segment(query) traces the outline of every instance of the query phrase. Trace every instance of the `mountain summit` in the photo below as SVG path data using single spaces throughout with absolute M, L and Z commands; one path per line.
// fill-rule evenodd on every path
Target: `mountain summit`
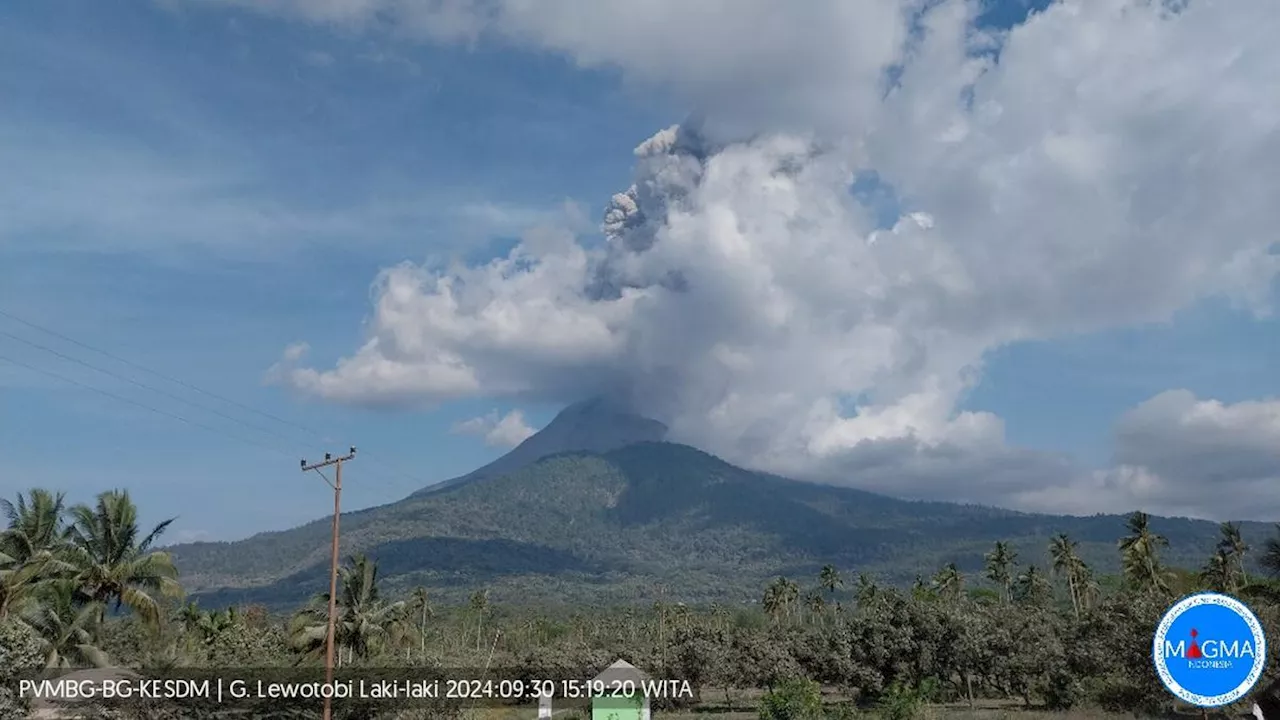
M 634 414 L 621 405 L 603 397 L 597 397 L 567 406 L 546 426 L 501 457 L 469 474 L 433 485 L 416 492 L 415 497 L 483 478 L 500 476 L 514 472 L 547 456 L 570 452 L 603 453 L 637 443 L 663 441 L 668 428 L 660 422 Z

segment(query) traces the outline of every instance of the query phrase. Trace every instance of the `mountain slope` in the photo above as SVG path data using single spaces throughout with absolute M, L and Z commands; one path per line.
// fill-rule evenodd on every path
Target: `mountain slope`
M 445 492 L 477 480 L 505 475 L 519 470 L 549 455 L 577 451 L 600 453 L 636 443 L 662 440 L 668 430 L 662 423 L 629 413 L 606 398 L 594 398 L 567 406 L 548 425 L 496 460 L 466 475 L 423 488 L 397 503 L 344 513 L 342 517 L 342 533 L 349 538 L 367 524 L 376 524 L 397 513 L 396 509 L 415 498 Z M 230 542 L 193 542 L 168 548 L 179 562 L 187 585 L 196 589 L 221 586 L 258 586 L 329 560 L 332 523 L 327 516 L 291 529 L 261 533 L 245 540 Z
M 350 537 L 366 524 L 375 524 L 397 513 L 395 509 L 416 497 L 432 495 L 481 479 L 512 473 L 546 456 L 575 451 L 604 452 L 633 443 L 659 441 L 667 434 L 667 427 L 658 421 L 628 413 L 606 398 L 597 397 L 565 407 L 550 423 L 498 459 L 470 473 L 423 488 L 403 500 L 386 505 L 342 513 L 342 536 Z M 234 542 L 196 542 L 179 544 L 168 549 L 178 561 L 188 587 L 198 588 L 226 586 L 239 587 L 265 584 L 330 559 L 330 518 L 320 518 L 287 530 L 275 530 Z
M 575 451 L 601 453 L 636 443 L 662 441 L 668 429 L 661 423 L 632 414 L 604 398 L 594 398 L 568 406 L 563 410 L 544 428 L 528 438 L 502 457 L 468 474 L 417 491 L 414 495 L 423 495 L 481 478 L 495 477 L 516 471 L 548 455 Z
M 437 597 L 458 599 L 483 586 L 502 602 L 635 601 L 662 584 L 671 596 L 691 601 L 740 601 L 757 597 L 761 585 L 774 575 L 811 576 L 826 562 L 848 572 L 867 571 L 893 582 L 906 582 L 952 561 L 969 573 L 981 572 L 982 556 L 997 539 L 1014 541 L 1025 562 L 1042 562 L 1049 537 L 1064 531 L 1080 542 L 1081 555 L 1104 571 L 1117 568 L 1116 542 L 1125 530 L 1122 516 L 1070 517 L 1025 514 L 991 508 L 905 501 L 856 490 L 798 482 L 740 469 L 695 449 L 667 443 L 639 443 L 602 453 L 568 453 L 543 458 L 512 473 L 478 478 L 443 491 L 414 496 L 374 511 L 376 522 L 349 523 L 343 537 L 343 554 L 358 551 L 377 556 L 392 591 L 421 584 L 435 589 Z M 295 604 L 323 587 L 327 573 L 327 537 L 309 548 L 290 532 L 267 534 L 224 546 L 222 554 L 190 553 L 191 546 L 175 548 L 176 560 L 192 588 L 214 603 L 254 601 L 275 605 Z M 1171 541 L 1166 557 L 1173 563 L 1199 565 L 1211 551 L 1218 529 L 1209 522 L 1156 518 L 1152 526 Z M 1258 546 L 1270 528 L 1260 524 L 1245 524 L 1246 539 Z M 288 558 L 268 574 L 254 556 Z

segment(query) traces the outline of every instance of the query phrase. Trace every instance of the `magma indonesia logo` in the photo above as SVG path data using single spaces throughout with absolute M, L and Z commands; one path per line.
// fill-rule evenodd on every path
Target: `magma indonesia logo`
M 1160 678 L 1171 693 L 1185 702 L 1202 707 L 1220 707 L 1237 701 L 1250 691 L 1260 678 L 1266 662 L 1266 640 L 1257 617 L 1244 604 L 1229 596 L 1213 593 L 1201 593 L 1184 598 L 1167 611 L 1156 630 L 1153 646 L 1153 659 Z

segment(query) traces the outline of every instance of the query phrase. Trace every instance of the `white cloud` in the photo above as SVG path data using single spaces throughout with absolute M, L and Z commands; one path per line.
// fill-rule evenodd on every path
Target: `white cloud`
M 1173 390 L 1155 396 L 1126 413 L 1116 426 L 1115 467 L 1085 476 L 1065 486 L 1030 492 L 1024 501 L 1045 509 L 1085 512 L 1104 506 L 1118 509 L 1141 508 L 1146 511 L 1223 520 L 1232 519 L 1275 520 L 1280 514 L 1280 462 L 1280 400 L 1244 401 L 1232 404 L 1200 399 L 1187 390 Z
M 453 428 L 453 433 L 476 435 L 482 437 L 487 445 L 503 448 L 515 447 L 537 431 L 527 424 L 522 411 L 516 409 L 500 417 L 496 411 L 483 416 L 473 418 L 456 424 Z
M 973 31 L 974 4 L 941 2 L 922 17 L 923 35 L 904 44 L 908 3 L 742 3 L 734 13 L 711 15 L 714 4 L 600 2 L 566 17 L 567 4 L 498 4 L 486 27 L 594 63 L 615 63 L 632 76 L 703 95 L 700 111 L 716 127 L 726 118 L 754 131 L 745 141 L 690 125 L 660 133 L 638 148 L 635 186 L 614 198 L 605 217 L 606 247 L 585 248 L 568 234 L 536 233 L 507 257 L 476 267 L 399 266 L 379 278 L 368 342 L 332 370 L 293 368 L 287 378 L 298 388 L 333 400 L 370 403 L 430 402 L 479 395 L 571 399 L 602 390 L 627 391 L 638 409 L 668 424 L 672 436 L 744 464 L 904 494 L 1033 505 L 1046 486 L 1079 491 L 1069 462 L 1007 447 L 999 417 L 957 410 L 989 351 L 1008 343 L 1162 320 L 1204 298 L 1221 295 L 1264 313 L 1280 262 L 1273 246 L 1280 209 L 1269 196 L 1280 176 L 1280 94 L 1265 91 L 1280 74 L 1279 17 L 1271 0 L 1192 3 L 1179 13 L 1142 0 L 1063 0 L 1000 37 Z M 874 171 L 896 191 L 906 211 L 887 231 L 848 192 L 857 172 Z M 886 66 L 907 58 L 898 86 L 886 96 L 880 85 Z M 1099 479 L 1139 488 L 1156 469 Z M 364 7 L 410 13 L 418 4 L 369 2 Z M 763 106 L 788 106 L 786 118 Z
M 309 343 L 299 342 L 291 345 L 286 348 L 283 354 L 284 361 L 289 362 L 295 362 L 302 359 L 310 349 Z
M 772 0 L 594 0 L 587 3 L 569 0 L 191 0 L 197 4 L 230 5 L 350 29 L 470 43 L 487 36 L 522 46 L 565 53 L 583 67 L 621 67 L 631 80 L 672 90 L 689 103 L 718 108 L 716 121 L 738 130 L 757 130 L 766 116 L 772 125 L 811 125 L 816 118 L 833 127 L 844 127 L 850 117 L 874 108 L 862 101 L 877 94 L 883 69 L 900 59 L 911 13 L 926 4 L 924 0 L 819 0 L 815 2 L 779 3 Z M 751 119 L 747 126 L 732 122 L 737 116 Z

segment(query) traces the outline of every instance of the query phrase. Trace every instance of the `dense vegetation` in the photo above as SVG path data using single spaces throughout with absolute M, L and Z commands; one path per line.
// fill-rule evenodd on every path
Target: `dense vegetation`
M 934 502 L 909 502 L 857 490 L 799 482 L 744 470 L 689 447 L 665 443 L 639 443 L 601 454 L 570 453 L 544 458 L 506 475 L 485 477 L 343 517 L 343 555 L 364 554 L 377 559 L 390 592 L 404 593 L 419 585 L 432 586 L 440 600 L 460 604 L 476 586 L 489 587 L 494 600 L 503 604 L 653 603 L 658 584 L 687 602 L 736 604 L 756 598 L 760 587 L 776 576 L 810 576 L 826 563 L 870 573 L 891 584 L 906 584 L 949 563 L 971 576 L 983 572 L 985 554 L 996 540 L 1022 547 L 1026 561 L 1049 562 L 1044 550 L 1055 535 L 1065 533 L 1079 543 L 1077 552 L 1101 574 L 1121 571 L 1113 543 L 1123 516 L 1063 517 Z M 330 525 L 327 519 L 290 530 L 263 534 L 240 542 L 187 544 L 170 549 L 189 589 L 207 605 L 259 603 L 280 611 L 304 601 L 329 573 Z M 1170 541 L 1163 554 L 1172 565 L 1197 566 L 1217 541 L 1213 522 L 1153 517 L 1153 527 Z M 1262 543 L 1271 528 L 1247 522 L 1239 528 L 1247 543 Z
M 1052 538 L 1045 565 L 1022 561 L 1020 553 L 1034 550 L 998 540 L 985 552 L 981 571 L 968 575 L 952 563 L 907 587 L 892 587 L 863 572 L 847 580 L 835 564 L 806 578 L 775 577 L 749 605 L 694 605 L 660 587 L 653 605 L 542 610 L 496 603 L 484 587 L 475 587 L 463 603 L 441 603 L 426 586 L 395 597 L 384 592 L 377 561 L 355 555 L 341 571 L 337 638 L 339 664 L 350 668 L 469 668 L 533 678 L 567 673 L 590 676 L 621 656 L 657 676 L 688 680 L 702 694 L 698 702 L 758 712 L 762 720 L 785 720 L 873 713 L 890 718 L 915 718 L 928 702 L 972 703 L 995 697 L 1049 709 L 1084 707 L 1157 714 L 1169 711 L 1171 698 L 1157 681 L 1147 653 L 1158 617 L 1176 596 L 1203 588 L 1232 593 L 1251 602 L 1272 637 L 1280 626 L 1280 595 L 1272 581 L 1249 571 L 1255 565 L 1272 577 L 1280 574 L 1280 533 L 1254 550 L 1233 523 L 1220 525 L 1218 543 L 1197 572 L 1175 569 L 1163 555 L 1169 540 L 1154 531 L 1147 516 L 1136 512 L 1119 525 L 1112 546 L 1120 571 L 1115 577 L 1098 576 L 1067 535 Z M 204 608 L 184 600 L 169 554 L 152 549 L 168 522 L 144 532 L 127 492 L 101 494 L 95 505 L 66 508 L 60 495 L 36 489 L 4 505 L 9 527 L 0 537 L 0 680 L 6 691 L 0 717 L 15 717 L 14 679 L 19 672 L 116 664 L 154 673 L 183 668 L 315 668 L 321 659 L 327 594 L 283 617 L 259 607 Z M 154 701 L 141 716 L 117 708 L 115 717 L 196 717 L 189 707 L 164 716 Z M 843 702 L 823 705 L 819 687 L 838 690 Z M 337 717 L 381 717 L 339 704 Z M 448 708 L 438 707 L 398 717 L 438 715 Z

